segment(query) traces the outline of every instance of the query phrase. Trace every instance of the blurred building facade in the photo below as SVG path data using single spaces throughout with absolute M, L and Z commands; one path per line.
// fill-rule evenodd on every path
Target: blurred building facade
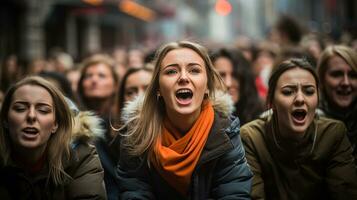
M 347 29 L 355 35 L 357 18 L 356 14 L 357 4 L 354 0 L 265 0 L 175 0 L 44 0 L 2 0 L 0 8 L 0 61 L 10 54 L 16 54 L 23 60 L 28 60 L 40 57 L 48 57 L 54 47 L 59 48 L 69 53 L 78 60 L 91 53 L 98 51 L 110 51 L 117 47 L 145 46 L 153 47 L 160 43 L 184 38 L 191 39 L 210 40 L 225 43 L 231 43 L 238 35 L 245 35 L 255 39 L 263 39 L 280 13 L 287 13 L 295 16 L 311 30 L 322 32 L 338 37 Z

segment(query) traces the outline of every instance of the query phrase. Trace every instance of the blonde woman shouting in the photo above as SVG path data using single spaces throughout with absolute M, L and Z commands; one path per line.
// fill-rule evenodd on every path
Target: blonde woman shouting
M 214 69 L 204 47 L 192 42 L 183 41 L 166 44 L 158 51 L 152 80 L 143 98 L 134 102 L 124 109 L 125 126 L 122 130 L 121 156 L 118 169 L 121 189 L 121 199 L 206 199 L 210 198 L 217 199 L 229 198 L 240 199 L 249 199 L 252 174 L 247 164 L 239 133 L 239 120 L 230 118 L 232 104 L 228 95 L 221 92 L 225 89 L 224 84 L 219 75 Z

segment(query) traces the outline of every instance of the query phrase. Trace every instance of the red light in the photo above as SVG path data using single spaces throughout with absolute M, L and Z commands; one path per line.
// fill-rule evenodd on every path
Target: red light
M 229 0 L 217 0 L 215 6 L 215 11 L 220 15 L 225 16 L 229 14 L 232 10 L 232 6 L 231 5 L 228 1 Z

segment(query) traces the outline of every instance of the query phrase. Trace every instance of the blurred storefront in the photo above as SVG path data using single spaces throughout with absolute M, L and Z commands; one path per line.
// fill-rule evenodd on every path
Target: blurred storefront
M 314 1 L 304 0 L 167 0 L 2 0 L 0 8 L 0 61 L 10 54 L 16 54 L 23 60 L 28 60 L 38 57 L 49 57 L 53 48 L 59 48 L 71 54 L 77 61 L 92 52 L 101 51 L 109 52 L 118 47 L 131 47 L 154 46 L 160 43 L 184 38 L 216 41 L 230 44 L 237 36 L 244 35 L 254 39 L 263 39 L 281 12 L 291 14 L 307 25 L 310 30 L 324 32 L 338 38 L 346 29 L 356 36 L 357 4 L 355 0 L 318 0 Z

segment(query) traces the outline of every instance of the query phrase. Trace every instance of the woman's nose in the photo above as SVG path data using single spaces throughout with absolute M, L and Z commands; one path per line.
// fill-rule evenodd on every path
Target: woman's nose
M 34 108 L 30 108 L 27 116 L 27 121 L 30 123 L 34 123 L 32 122 L 36 121 L 36 116 L 35 109 Z
M 179 82 L 180 84 L 184 83 L 188 83 L 188 77 L 187 72 L 183 71 L 182 71 L 179 78 Z
M 342 85 L 350 85 L 351 81 L 348 75 L 349 74 L 344 74 L 342 82 Z

